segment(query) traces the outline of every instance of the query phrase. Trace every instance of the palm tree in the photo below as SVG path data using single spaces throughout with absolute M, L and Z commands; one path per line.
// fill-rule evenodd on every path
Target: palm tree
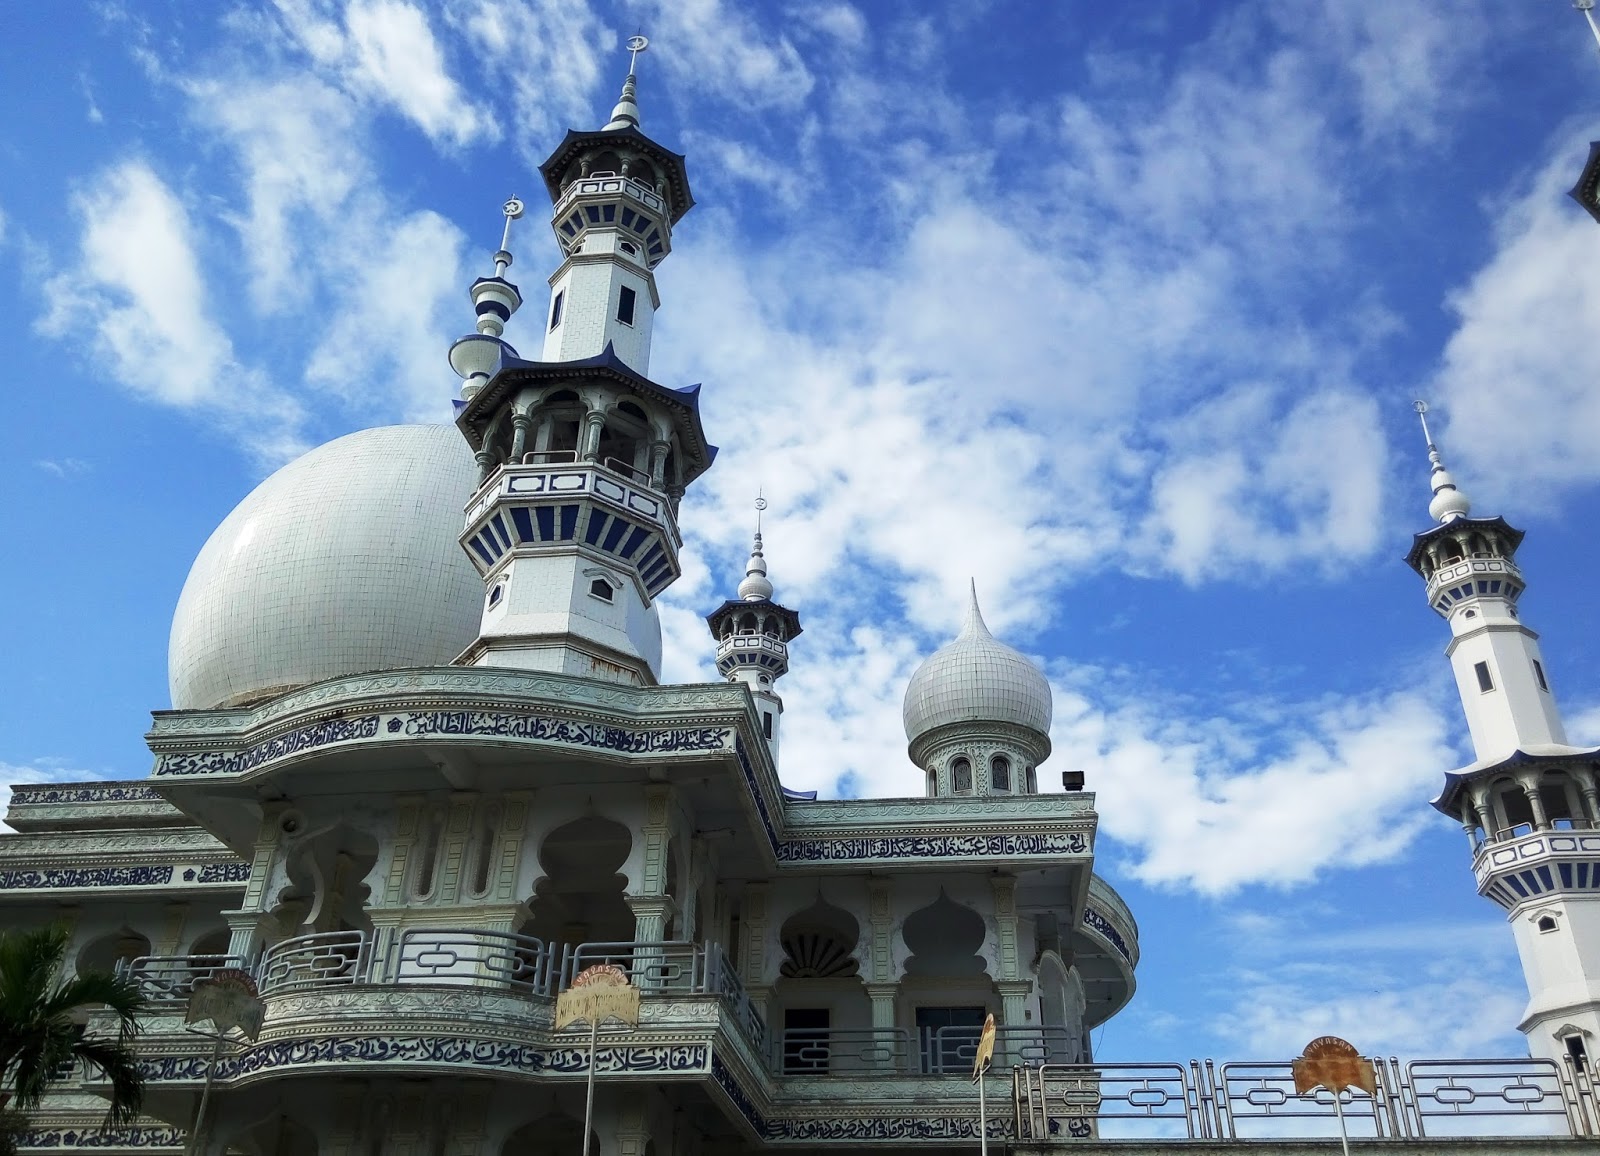
M 143 1097 L 143 1081 L 132 1046 L 146 1004 L 135 981 L 106 971 L 86 970 L 69 980 L 58 981 L 69 939 L 69 929 L 59 925 L 37 929 L 0 932 L 0 1106 L 26 1112 L 38 1106 L 53 1075 L 76 1060 L 84 1060 L 110 1083 L 110 1103 L 105 1124 L 109 1127 L 125 1126 L 137 1118 Z M 115 1037 L 85 1035 L 81 1020 L 89 1009 L 105 1009 L 115 1014 L 119 1026 Z

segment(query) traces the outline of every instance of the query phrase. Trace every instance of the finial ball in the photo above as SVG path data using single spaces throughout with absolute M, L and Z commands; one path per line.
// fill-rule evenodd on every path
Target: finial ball
M 511 197 L 503 205 L 503 214 L 510 219 L 518 219 L 525 213 L 525 206 L 522 200 L 516 197 Z

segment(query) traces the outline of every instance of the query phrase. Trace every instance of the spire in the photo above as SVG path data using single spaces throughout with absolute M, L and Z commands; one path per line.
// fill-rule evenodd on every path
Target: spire
M 1597 24 L 1593 11 L 1595 0 L 1573 0 L 1573 7 L 1583 13 L 1599 48 L 1600 46 L 1600 24 Z
M 640 118 L 636 95 L 636 63 L 638 55 L 648 47 L 648 39 L 641 35 L 635 35 L 625 43 L 630 55 L 630 67 L 618 102 L 613 108 L 610 121 L 604 126 L 605 130 L 618 130 L 628 128 L 639 129 Z
M 1471 508 L 1470 500 L 1459 489 L 1443 464 L 1441 454 L 1433 440 L 1426 421 L 1427 403 L 1419 399 L 1413 405 L 1419 416 L 1427 444 L 1431 469 L 1430 485 L 1434 496 L 1429 505 L 1429 514 L 1443 525 L 1469 513 Z
M 523 303 L 518 288 L 503 276 L 514 260 L 509 250 L 512 222 L 523 215 L 526 205 L 514 195 L 501 206 L 505 221 L 500 249 L 494 254 L 494 272 L 492 276 L 477 279 L 468 290 L 476 312 L 476 333 L 462 338 L 454 343 L 449 352 L 450 365 L 463 380 L 462 399 L 469 400 L 478 393 L 499 365 L 503 354 L 516 355 L 516 351 L 501 339 L 506 323 Z
M 993 638 L 982 616 L 976 592 L 975 577 L 970 581 L 970 599 L 962 627 L 958 637 L 963 638 L 968 637 Z
M 765 601 L 770 600 L 774 591 L 773 585 L 767 576 L 767 567 L 764 559 L 762 533 L 759 529 L 755 532 L 752 549 L 747 565 L 744 578 L 738 586 L 739 598 L 746 601 Z

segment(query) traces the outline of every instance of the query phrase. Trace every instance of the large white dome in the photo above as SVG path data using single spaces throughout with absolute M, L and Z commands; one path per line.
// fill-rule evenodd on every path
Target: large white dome
M 917 668 L 907 686 L 902 717 L 909 742 L 937 727 L 956 722 L 999 722 L 1016 724 L 1047 735 L 1052 715 L 1052 698 L 1049 684 L 1039 667 L 1018 651 L 996 640 L 985 625 L 974 593 L 959 637 L 935 652 Z
M 456 540 L 463 526 L 462 508 L 475 487 L 476 465 L 465 440 L 454 427 L 414 425 L 365 429 L 322 445 L 278 470 L 253 490 L 212 533 L 192 566 L 175 611 L 169 646 L 169 684 L 174 708 L 199 709 L 242 704 L 314 682 L 357 672 L 449 663 L 477 637 L 484 585 Z

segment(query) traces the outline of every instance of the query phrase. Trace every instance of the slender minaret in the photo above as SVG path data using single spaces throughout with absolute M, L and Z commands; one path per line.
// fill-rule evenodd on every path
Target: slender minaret
M 1475 762 L 1450 774 L 1434 806 L 1462 823 L 1473 849 L 1473 867 L 1479 891 L 1508 911 L 1531 998 L 1519 1027 L 1527 1035 L 1531 1055 L 1591 1063 L 1600 1053 L 1600 795 L 1597 791 L 1596 749 L 1569 746 L 1536 634 L 1519 620 L 1518 603 L 1525 584 L 1514 555 L 1525 535 L 1500 518 L 1471 517 L 1471 504 L 1448 473 L 1426 424 L 1426 404 L 1418 402 L 1431 468 L 1430 514 L 1437 524 L 1417 536 L 1406 560 L 1424 579 L 1430 604 L 1450 625 L 1452 639 L 1447 648 L 1476 754 Z
M 716 662 L 719 673 L 731 682 L 742 683 L 751 690 L 775 766 L 779 756 L 779 726 L 784 706 L 773 685 L 788 671 L 788 643 L 802 632 L 798 613 L 771 601 L 774 588 L 768 576 L 759 522 L 744 578 L 739 584 L 736 599 L 728 600 L 706 618 L 716 644 Z M 765 500 L 757 498 L 757 510 L 765 509 Z
M 464 380 L 456 421 L 477 455 L 480 486 L 469 502 L 462 545 L 486 581 L 481 635 L 456 662 L 551 671 L 648 686 L 659 679 L 661 641 L 655 598 L 680 575 L 678 509 L 685 487 L 709 467 L 716 451 L 705 437 L 698 410 L 698 385 L 674 390 L 646 378 L 653 314 L 658 305 L 653 270 L 670 249 L 671 229 L 693 205 L 683 159 L 641 133 L 634 64 L 647 42 L 635 36 L 622 97 L 601 130 L 570 132 L 540 169 L 553 203 L 551 222 L 563 259 L 551 279 L 542 361 L 523 361 L 501 335 L 522 297 L 503 275 L 511 263 L 509 223 L 523 212 L 520 201 L 507 202 L 507 226 L 492 276 L 472 284 L 478 330 L 452 346 L 450 364 Z

